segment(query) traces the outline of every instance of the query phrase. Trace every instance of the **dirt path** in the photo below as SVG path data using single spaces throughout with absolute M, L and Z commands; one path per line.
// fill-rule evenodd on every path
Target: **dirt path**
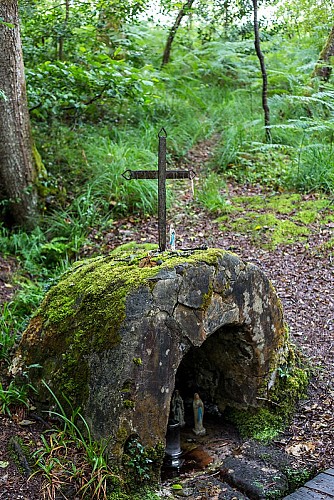
M 233 206 L 234 200 L 238 199 L 239 211 L 229 213 L 223 224 L 216 220 L 217 215 L 209 214 L 194 201 L 189 184 L 180 182 L 175 189 L 175 200 L 173 206 L 167 213 L 176 226 L 178 244 L 187 247 L 206 245 L 233 251 L 246 261 L 256 264 L 263 269 L 272 281 L 283 304 L 286 320 L 289 326 L 292 340 L 302 351 L 313 367 L 313 376 L 306 399 L 299 403 L 296 414 L 290 426 L 278 440 L 276 446 L 290 453 L 300 467 L 314 465 L 318 470 L 334 466 L 334 362 L 334 263 L 333 250 L 326 247 L 333 236 L 333 205 L 328 204 L 322 213 L 328 215 L 328 222 L 322 223 L 317 219 L 308 225 L 308 231 L 303 240 L 288 244 L 282 243 L 275 247 L 268 246 L 268 236 L 273 228 L 263 226 L 259 229 L 239 230 L 235 223 L 249 211 L 250 200 L 260 197 L 270 201 L 275 194 L 255 187 L 228 185 L 225 194 Z M 93 230 L 90 241 L 83 250 L 82 257 L 98 252 L 107 253 L 117 245 L 132 241 L 157 243 L 157 221 L 155 217 L 139 220 L 133 217 L 116 221 L 110 231 L 100 234 Z M 8 469 L 0 469 L 0 499 L 40 499 L 39 482 L 29 484 L 13 467 Z M 201 179 L 205 173 L 205 163 L 209 159 L 212 143 L 208 141 L 193 149 L 183 161 L 184 166 L 191 166 L 197 173 L 196 188 L 200 189 Z M 21 428 L 17 422 L 0 417 L 2 429 L 0 448 L 0 463 L 9 459 L 6 442 L 13 433 L 26 434 L 25 438 L 29 439 L 29 432 Z M 10 298 L 13 291 L 9 276 L 15 267 L 15 262 L 0 258 L 0 301 L 4 302 Z M 280 220 L 291 220 L 293 215 L 293 211 L 279 214 Z M 211 455 L 217 453 L 223 442 L 218 439 L 216 448 L 211 446 Z M 312 201 L 313 197 L 303 197 L 301 201 Z M 230 447 L 237 442 L 233 436 L 230 440 Z M 246 197 L 244 204 L 240 200 L 241 196 Z M 258 214 L 263 212 L 263 208 L 258 208 Z M 224 436 L 224 441 L 228 442 L 228 436 Z

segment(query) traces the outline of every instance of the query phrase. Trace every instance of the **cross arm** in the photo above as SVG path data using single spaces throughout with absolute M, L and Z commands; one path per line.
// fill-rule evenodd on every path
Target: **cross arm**
M 122 173 L 123 178 L 127 180 L 136 179 L 158 179 L 158 171 L 152 170 L 129 170 L 129 169 Z M 166 170 L 166 179 L 193 179 L 196 173 L 192 170 Z

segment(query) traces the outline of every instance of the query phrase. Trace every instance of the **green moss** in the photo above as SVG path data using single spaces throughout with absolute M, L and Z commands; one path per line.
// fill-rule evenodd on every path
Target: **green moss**
M 18 469 L 22 475 L 28 476 L 31 474 L 31 470 L 35 464 L 35 460 L 33 456 L 33 451 L 35 444 L 31 442 L 27 443 L 19 436 L 11 436 L 8 443 L 9 453 L 13 461 Z
M 288 214 L 298 207 L 301 200 L 301 195 L 297 194 L 279 194 L 281 195 L 276 195 L 269 198 L 269 202 L 267 206 L 268 209 L 276 213 L 284 214 Z
M 133 363 L 138 366 L 141 366 L 142 364 L 142 359 L 140 358 L 133 358 Z
M 141 244 L 136 242 L 131 242 L 124 244 L 117 247 L 109 254 L 113 256 L 118 256 L 123 253 L 123 258 L 126 253 L 132 255 L 130 254 L 135 254 L 139 252 L 145 252 L 154 251 L 158 250 L 158 245 L 154 244 L 145 243 Z
M 301 210 L 294 217 L 293 215 L 293 220 L 295 220 L 304 224 L 311 224 L 315 222 L 317 220 L 318 216 L 318 212 L 312 211 L 314 210 Z
M 301 200 L 301 195 L 297 194 L 278 194 L 280 195 L 264 196 L 245 196 L 237 197 L 233 198 L 233 205 L 236 205 L 236 208 L 241 208 L 241 205 L 244 209 L 251 210 L 262 210 L 271 211 L 277 213 L 284 214 L 288 214 L 292 212 L 296 207 Z
M 310 232 L 310 230 L 304 226 L 300 226 L 296 224 L 289 220 L 281 220 L 277 225 L 271 235 L 271 247 L 277 247 L 278 245 L 283 243 L 286 244 L 294 243 L 296 241 L 304 239 Z
M 161 496 L 153 491 L 148 487 L 142 487 L 140 488 L 137 486 L 135 491 L 128 492 L 122 491 L 118 488 L 114 488 L 112 492 L 107 495 L 108 500 L 161 500 Z
M 243 208 L 243 209 L 247 207 L 247 209 L 251 210 L 255 210 L 263 208 L 266 200 L 265 197 L 256 195 L 257 196 L 244 196 L 234 197 L 233 200 L 233 206 L 240 209 Z
M 290 346 L 287 352 L 286 362 L 277 369 L 276 383 L 263 400 L 266 405 L 260 408 L 247 410 L 232 409 L 228 411 L 227 418 L 236 425 L 242 437 L 252 438 L 264 442 L 268 442 L 275 438 L 284 428 L 289 422 L 295 409 L 295 405 L 298 400 L 304 396 L 308 383 L 309 378 L 307 370 L 301 366 L 302 361 L 298 353 Z
M 211 302 L 213 293 L 213 285 L 214 284 L 210 283 L 209 289 L 207 293 L 203 295 L 203 300 L 201 308 L 204 310 L 206 310 L 209 306 Z
M 275 438 L 284 428 L 284 422 L 281 416 L 265 408 L 254 410 L 247 410 L 231 409 L 227 414 L 227 418 L 234 423 L 243 438 L 251 438 L 263 442 L 268 442 Z
M 134 409 L 135 407 L 135 401 L 131 400 L 127 400 L 129 399 L 125 400 L 124 401 L 124 407 Z
M 249 212 L 246 217 L 238 218 L 231 223 L 231 225 L 234 231 L 244 233 L 250 233 L 251 236 L 254 242 L 258 242 L 262 244 L 266 244 L 269 248 L 274 248 L 283 243 L 288 244 L 304 238 L 311 231 L 305 226 L 300 226 L 289 220 L 283 220 L 270 213 L 265 213 Z
M 155 285 L 154 280 L 149 280 L 163 268 L 173 268 L 177 265 L 188 263 L 194 264 L 204 262 L 210 265 L 217 265 L 217 259 L 225 254 L 224 250 L 214 249 L 185 253 L 165 252 L 151 258 L 161 261 L 161 265 L 153 267 L 140 267 L 141 260 L 147 256 L 147 245 L 128 244 L 107 256 L 89 259 L 75 264 L 72 269 L 64 275 L 58 284 L 51 288 L 25 333 L 31 359 L 26 360 L 29 365 L 37 359 L 44 366 L 43 377 L 47 380 L 52 376 L 59 393 L 64 392 L 74 406 L 79 406 L 86 400 L 89 374 L 87 356 L 91 351 L 100 352 L 120 344 L 120 327 L 125 318 L 126 297 L 133 291 L 146 286 L 150 291 Z M 135 357 L 134 363 L 141 366 L 141 359 Z M 56 360 L 52 363 L 42 362 L 51 359 Z M 30 349 L 32 345 L 36 346 L 34 350 Z
M 124 443 L 128 437 L 128 433 L 127 429 L 123 427 L 119 427 L 118 429 L 117 436 L 117 440 L 123 444 L 125 444 Z
M 331 254 L 333 254 L 334 246 L 334 238 L 331 238 L 330 240 L 325 243 L 321 244 L 318 248 L 319 251 L 322 252 L 328 252 Z
M 261 229 L 267 229 L 271 227 L 275 227 L 281 221 L 272 214 L 268 213 L 260 214 L 256 212 L 249 212 L 246 217 L 241 218 L 237 219 L 233 222 L 233 227 L 240 232 L 257 231 Z
M 311 231 L 308 226 L 316 222 L 320 224 L 326 224 L 334 220 L 334 215 L 326 208 L 330 208 L 331 200 L 323 195 L 311 200 L 304 200 L 300 194 L 276 194 L 265 196 L 246 196 L 236 197 L 232 199 L 233 205 L 230 215 L 225 215 L 216 219 L 222 231 L 232 230 L 241 233 L 248 233 L 251 237 L 254 243 L 270 248 L 274 248 L 282 244 L 290 244 L 296 241 L 304 240 Z M 242 212 L 242 217 L 238 217 L 232 212 Z

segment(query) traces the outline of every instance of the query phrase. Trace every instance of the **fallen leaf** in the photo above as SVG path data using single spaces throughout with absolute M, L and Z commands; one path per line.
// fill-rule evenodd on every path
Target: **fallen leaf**
M 306 453 L 315 449 L 315 444 L 311 442 L 302 442 L 300 443 L 294 444 L 287 447 L 286 450 L 287 453 L 294 456 L 299 457 Z
M 28 419 L 24 419 L 18 423 L 20 424 L 18 425 L 25 426 L 31 425 L 36 423 L 35 421 L 27 420 Z

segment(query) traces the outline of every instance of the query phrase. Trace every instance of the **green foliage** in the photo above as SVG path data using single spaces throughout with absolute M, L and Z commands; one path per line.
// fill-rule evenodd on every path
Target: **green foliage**
M 254 243 L 266 248 L 274 248 L 282 244 L 292 244 L 297 241 L 305 239 L 310 230 L 309 225 L 313 223 L 324 225 L 333 219 L 331 211 L 332 199 L 328 196 L 323 194 L 317 196 L 313 195 L 312 199 L 307 199 L 296 193 L 289 194 L 269 194 L 265 195 L 233 197 L 233 203 L 224 207 L 223 214 L 216 219 L 221 229 L 228 228 L 241 233 L 247 233 Z
M 152 99 L 150 95 L 153 84 L 152 78 L 156 78 L 152 67 L 144 67 L 140 71 L 130 66 L 125 62 L 112 59 L 106 55 L 99 54 L 93 58 L 88 54 L 83 53 L 79 64 L 61 61 L 47 61 L 34 68 L 27 69 L 28 93 L 29 103 L 32 109 L 32 115 L 39 120 L 49 119 L 53 115 L 59 117 L 74 118 L 86 116 L 91 122 L 103 117 L 106 108 L 113 109 L 122 105 L 129 99 L 134 102 L 143 106 L 151 104 Z M 43 80 L 43 86 L 39 85 Z
M 220 212 L 226 204 L 226 200 L 221 192 L 226 189 L 226 185 L 223 179 L 218 175 L 214 173 L 208 173 L 204 180 L 203 184 L 196 194 L 196 198 L 202 206 L 203 206 L 209 211 L 215 213 Z
M 125 455 L 123 459 L 124 466 L 131 470 L 135 477 L 137 477 L 139 483 L 144 482 L 149 480 L 151 476 L 151 468 L 152 460 L 148 457 L 144 446 L 139 442 L 137 438 L 133 438 L 128 441 L 125 447 Z
M 44 384 L 49 391 L 57 406 L 58 411 L 51 411 L 52 415 L 61 421 L 63 428 L 48 431 L 47 436 L 42 436 L 42 445 L 34 454 L 36 461 L 36 473 L 42 473 L 46 481 L 46 490 L 50 492 L 54 491 L 63 495 L 70 484 L 76 494 L 83 498 L 89 497 L 99 499 L 106 499 L 108 491 L 118 488 L 121 483 L 119 475 L 112 470 L 108 462 L 106 449 L 108 443 L 95 442 L 92 438 L 88 424 L 81 414 L 79 409 L 72 409 L 71 415 L 68 416 L 59 400 L 45 382 Z M 71 407 L 69 400 L 64 397 L 67 404 Z M 72 454 L 71 461 L 68 454 Z
M 156 483 L 159 477 L 159 473 L 164 454 L 164 445 L 158 445 L 154 448 L 148 448 L 143 446 L 137 436 L 134 435 L 129 437 L 125 444 L 123 457 L 122 461 L 126 476 L 127 487 L 129 491 L 135 491 L 147 485 Z
M 42 474 L 45 480 L 45 490 L 49 493 L 64 495 L 71 488 L 72 493 L 82 498 L 118 500 L 142 499 L 153 500 L 159 498 L 151 491 L 145 485 L 151 481 L 155 463 L 160 458 L 159 451 L 145 449 L 136 438 L 128 441 L 124 458 L 124 466 L 122 471 L 108 460 L 108 443 L 93 441 L 88 424 L 78 409 L 73 409 L 69 400 L 63 395 L 66 406 L 71 409 L 69 414 L 65 411 L 64 406 L 47 384 L 43 382 L 55 403 L 57 410 L 48 412 L 61 423 L 60 427 L 49 430 L 41 436 L 42 446 L 34 453 L 35 465 L 35 474 Z
M 47 279 L 52 277 L 54 273 L 63 272 L 66 267 L 66 261 L 73 252 L 72 241 L 65 244 L 64 239 L 60 237 L 48 241 L 45 234 L 41 227 L 37 227 L 34 231 L 29 234 L 21 230 L 11 232 L 2 226 L 0 226 L 0 243 L 3 255 L 14 255 L 17 259 L 26 273 L 32 276 L 38 276 L 46 281 Z
M 28 392 L 30 387 L 26 384 L 22 385 L 18 385 L 12 380 L 6 389 L 0 381 L 0 413 L 5 414 L 11 416 L 11 411 L 13 406 L 24 406 L 29 407 Z
M 299 469 L 295 469 L 288 467 L 283 471 L 288 480 L 289 486 L 289 492 L 294 492 L 298 488 L 305 485 L 306 482 L 313 478 L 316 472 L 315 470 L 304 468 Z
M 0 363 L 2 359 L 9 363 L 10 361 L 11 351 L 17 339 L 16 334 L 17 317 L 13 309 L 12 304 L 5 303 L 3 304 L 0 319 Z
M 116 218 L 133 213 L 143 215 L 155 213 L 157 209 L 157 183 L 153 181 L 125 181 L 121 175 L 126 169 L 154 169 L 157 163 L 157 134 L 162 124 L 168 132 L 168 166 L 173 168 L 194 144 L 219 132 L 222 136 L 210 166 L 220 175 L 209 174 L 197 194 L 199 202 L 210 211 L 227 210 L 221 193 L 225 179 L 230 177 L 240 182 L 267 184 L 274 189 L 318 190 L 333 191 L 333 89 L 331 81 L 321 89 L 310 86 L 310 75 L 319 51 L 312 36 L 286 39 L 284 32 L 279 30 L 262 42 L 269 70 L 269 94 L 273 120 L 272 130 L 273 144 L 261 143 L 263 132 L 260 96 L 261 80 L 252 40 L 231 31 L 231 17 L 247 13 L 245 2 L 238 3 L 238 9 L 225 2 L 212 6 L 202 2 L 197 13 L 203 24 L 200 39 L 196 29 L 181 26 L 173 51 L 173 60 L 162 71 L 158 70 L 165 39 L 165 31 L 146 22 L 131 22 L 145 7 L 144 2 L 123 1 L 119 2 L 71 3 L 67 19 L 65 4 L 21 2 L 22 27 L 28 90 L 37 145 L 48 171 L 48 178 L 42 181 L 48 207 L 40 229 L 29 235 L 21 232 L 8 233 L 1 227 L 0 238 L 2 252 L 18 256 L 25 277 L 21 279 L 20 305 L 26 316 L 39 301 L 42 288 L 58 276 L 77 255 L 91 232 L 112 228 Z M 206 28 L 224 14 L 225 27 L 208 33 Z M 167 10 L 180 7 L 179 2 L 165 3 Z M 320 3 L 309 16 L 327 9 Z M 299 0 L 304 13 L 308 0 Z M 64 54 L 59 53 L 61 40 Z M 296 15 L 299 7 L 291 7 Z
M 334 151 L 333 144 L 327 145 L 313 143 L 301 149 L 297 163 L 294 167 L 288 180 L 288 183 L 296 189 L 303 192 L 314 192 L 324 191 L 331 193 L 334 189 Z
M 11 302 L 3 304 L 1 308 L 2 313 L 0 317 L 0 361 L 4 360 L 5 364 L 10 364 L 10 359 L 14 348 L 17 344 L 31 316 L 38 306 L 47 289 L 55 283 L 60 275 L 68 268 L 71 259 L 79 249 L 79 245 L 74 249 L 75 240 L 58 237 L 48 240 L 45 234 L 40 227 L 28 234 L 22 231 L 11 232 L 0 225 L 0 245 L 3 255 L 14 255 L 20 266 L 13 276 L 14 285 L 18 288 Z
M 262 408 L 255 411 L 248 410 L 247 412 L 243 410 L 237 410 L 233 409 L 229 412 L 228 417 L 237 427 L 240 433 L 243 438 L 248 438 L 250 437 L 259 441 L 267 443 L 273 440 L 279 433 L 283 431 L 285 424 L 282 416 L 273 412 L 266 408 Z
M 10 363 L 11 354 L 28 320 L 44 294 L 77 257 L 90 235 L 112 230 L 116 219 L 131 214 L 143 216 L 157 212 L 157 183 L 153 181 L 125 181 L 121 175 L 126 169 L 157 169 L 157 135 L 162 125 L 168 131 L 168 168 L 176 167 L 193 145 L 214 135 L 220 138 L 204 180 L 196 195 L 196 200 L 209 211 L 224 214 L 247 211 L 231 223 L 235 231 L 249 231 L 256 243 L 271 246 L 305 237 L 306 225 L 320 220 L 319 213 L 325 206 L 299 207 L 300 198 L 278 196 L 260 200 L 245 200 L 232 206 L 227 205 L 223 193 L 230 178 L 237 182 L 265 185 L 274 190 L 334 192 L 333 124 L 334 120 L 333 81 L 319 87 L 310 77 L 332 20 L 332 8 L 326 0 L 286 2 L 280 8 L 280 16 L 267 28 L 263 27 L 263 48 L 268 65 L 272 144 L 264 144 L 261 103 L 261 76 L 254 52 L 248 2 L 198 2 L 192 14 L 194 22 L 180 27 L 173 47 L 172 60 L 163 70 L 159 69 L 166 31 L 136 17 L 148 6 L 141 0 L 70 2 L 68 13 L 65 3 L 20 1 L 29 105 L 37 145 L 49 173 L 42 186 L 47 206 L 40 227 L 29 234 L 0 227 L 0 248 L 3 255 L 15 255 L 20 266 L 13 283 L 19 289 L 11 303 L 2 305 L 0 347 L 0 360 L 4 366 Z M 56 429 L 42 438 L 44 444 L 35 455 L 47 481 L 46 490 L 53 496 L 57 487 L 60 495 L 66 496 L 68 484 L 73 482 L 78 495 L 114 499 L 155 498 L 151 491 L 124 493 L 122 477 L 111 468 L 106 456 L 106 443 L 94 443 L 86 423 L 78 410 L 72 410 L 69 418 L 57 400 L 59 410 L 53 415 L 62 421 L 63 429 Z M 279 399 L 279 393 L 271 394 L 272 404 L 256 413 L 235 416 L 243 433 L 268 442 L 285 426 L 296 398 L 306 383 L 305 373 L 298 365 L 293 371 L 287 363 L 278 369 L 279 390 L 289 395 L 285 406 Z M 148 484 L 158 460 L 154 450 L 149 453 L 136 438 L 129 440 L 123 469 L 139 478 L 133 488 Z M 27 382 L 21 386 L 14 382 L 0 387 L 1 412 L 9 414 L 13 406 L 27 403 Z M 178 10 L 184 2 L 162 1 L 166 11 Z M 63 359 L 70 370 L 78 362 L 69 351 Z M 74 336 L 74 343 L 84 348 L 82 332 Z M 73 391 L 78 388 L 67 379 L 68 388 Z M 288 214 L 289 220 L 281 221 L 280 214 Z M 134 402 L 125 400 L 130 412 Z M 331 248 L 334 242 L 330 241 L 322 248 Z M 0 90 L 0 99 L 7 100 L 4 92 Z M 172 189 L 169 185 L 168 196 L 172 200 Z M 73 456 L 66 455 L 73 445 Z M 131 480 L 124 480 L 130 490 Z M 54 313 L 67 314 L 65 309 Z

